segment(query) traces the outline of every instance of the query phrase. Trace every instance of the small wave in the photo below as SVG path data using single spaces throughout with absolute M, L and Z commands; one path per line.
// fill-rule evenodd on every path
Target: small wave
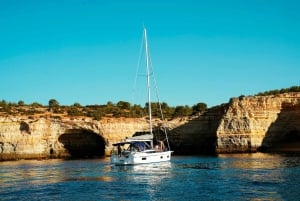
M 101 177 L 82 177 L 70 178 L 66 178 L 62 180 L 64 181 L 97 181 L 110 182 L 116 180 L 112 177 L 107 176 L 103 176 Z
M 219 165 L 215 163 L 197 163 L 193 164 L 183 164 L 179 165 L 180 168 L 187 169 L 185 168 L 194 169 L 204 169 L 211 170 L 220 169 Z

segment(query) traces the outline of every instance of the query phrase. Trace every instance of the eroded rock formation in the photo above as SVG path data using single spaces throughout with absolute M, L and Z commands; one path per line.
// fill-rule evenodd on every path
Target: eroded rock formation
M 251 152 L 259 150 L 271 150 L 278 151 L 284 147 L 295 148 L 290 151 L 295 151 L 299 149 L 300 135 L 300 93 L 288 93 L 275 96 L 261 96 L 232 98 L 228 107 L 220 123 L 216 133 L 217 137 L 217 144 L 216 151 L 220 153 L 245 152 Z M 294 139 L 294 145 L 288 143 Z
M 221 153 L 254 152 L 258 150 L 263 151 L 300 151 L 300 93 L 288 93 L 275 96 L 260 96 L 232 98 L 228 104 L 224 104 L 210 109 L 204 113 L 194 117 L 174 119 L 166 123 L 167 129 L 169 132 L 169 141 L 172 149 L 177 154 L 196 154 Z M 0 160 L 7 160 L 41 158 L 89 157 L 97 157 L 109 154 L 113 143 L 131 136 L 137 132 L 148 130 L 148 123 L 146 118 L 104 118 L 98 121 L 86 117 L 78 118 L 73 118 L 65 116 L 53 116 L 45 115 L 27 116 L 16 116 L 0 115 Z M 163 123 L 156 119 L 153 125 L 158 127 Z
M 4 117 L 0 117 L 0 160 L 30 159 L 37 158 L 55 158 L 78 157 L 96 157 L 103 156 L 110 153 L 111 144 L 130 136 L 138 130 L 145 130 L 148 126 L 146 119 L 112 118 L 105 118 L 101 121 L 97 121 L 87 118 L 77 119 L 66 117 L 25 117 L 19 116 L 15 117 L 9 116 Z
M 224 113 L 224 108 L 226 105 L 215 107 L 210 109 L 204 113 L 198 116 L 192 117 L 194 118 L 184 119 L 184 122 L 175 126 L 171 129 L 169 134 L 170 142 L 172 149 L 175 150 L 176 154 L 213 154 L 217 151 L 215 150 L 217 137 L 216 135 L 216 131 L 218 127 L 222 117 Z

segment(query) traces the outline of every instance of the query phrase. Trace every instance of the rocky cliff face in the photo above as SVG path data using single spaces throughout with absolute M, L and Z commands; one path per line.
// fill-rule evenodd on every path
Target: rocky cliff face
M 233 98 L 228 104 L 224 104 L 210 109 L 206 112 L 198 116 L 171 120 L 166 125 L 169 132 L 169 141 L 172 149 L 177 154 L 196 154 L 219 153 L 254 152 L 258 150 L 265 151 L 300 151 L 300 93 L 288 93 L 276 96 L 260 96 Z M 142 118 L 138 119 L 124 118 L 104 118 L 99 121 L 93 120 L 87 117 L 81 118 L 74 118 L 63 116 L 40 115 L 34 116 L 6 116 L 2 114 L 0 117 L 0 160 L 8 160 L 38 158 L 92 157 L 97 157 L 109 154 L 113 143 L 131 136 L 136 132 L 141 131 L 146 131 L 148 127 L 147 119 Z M 155 120 L 154 126 L 162 125 L 160 121 Z
M 182 125 L 178 125 L 170 130 L 170 139 L 171 147 L 175 150 L 177 154 L 193 154 L 236 153 L 263 151 L 300 151 L 300 93 L 288 93 L 275 96 L 254 96 L 248 97 L 232 98 L 228 104 L 224 104 L 210 109 L 206 112 L 197 117 L 186 120 Z
M 114 119 L 106 118 L 100 121 L 96 121 L 88 118 L 78 119 L 62 117 L 35 117 L 7 116 L 5 117 L 0 117 L 0 160 L 30 159 L 33 158 L 55 158 L 78 157 L 95 157 L 102 156 L 110 153 L 111 144 L 130 136 L 131 136 L 137 131 L 145 131 L 148 125 L 146 119 L 138 119 L 120 118 Z
M 260 96 L 235 98 L 231 99 L 228 107 L 216 131 L 217 139 L 217 144 L 216 151 L 220 153 L 229 152 L 250 152 L 257 151 L 257 149 L 265 150 L 269 149 L 280 149 L 286 146 L 291 147 L 287 142 L 294 141 L 294 148 L 297 148 L 297 140 L 299 143 L 300 135 L 300 93 L 288 93 L 275 96 Z
M 201 115 L 186 119 L 180 124 L 178 124 L 169 132 L 170 144 L 172 148 L 176 154 L 213 154 L 217 151 L 215 150 L 217 137 L 216 135 L 216 131 L 218 127 L 225 110 L 226 104 L 221 106 L 215 107 L 210 109 Z

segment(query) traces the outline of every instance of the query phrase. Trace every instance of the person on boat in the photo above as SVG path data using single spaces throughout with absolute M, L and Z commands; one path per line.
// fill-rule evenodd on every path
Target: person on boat
M 159 144 L 160 151 L 164 151 L 165 150 L 165 146 L 163 140 L 162 142 L 160 139 Z
M 119 144 L 117 148 L 118 150 L 118 155 L 121 156 L 122 150 L 121 146 Z
M 160 151 L 159 145 L 155 145 L 154 149 L 156 150 L 154 151 L 158 151 L 156 152 Z

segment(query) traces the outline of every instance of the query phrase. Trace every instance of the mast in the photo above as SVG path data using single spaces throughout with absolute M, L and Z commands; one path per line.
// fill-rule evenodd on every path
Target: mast
M 144 32 L 145 48 L 146 65 L 147 87 L 148 95 L 148 106 L 149 120 L 149 124 L 150 134 L 153 135 L 152 128 L 152 119 L 151 102 L 151 93 L 150 78 L 149 61 L 149 54 L 147 38 L 147 33 L 146 28 L 144 28 Z

